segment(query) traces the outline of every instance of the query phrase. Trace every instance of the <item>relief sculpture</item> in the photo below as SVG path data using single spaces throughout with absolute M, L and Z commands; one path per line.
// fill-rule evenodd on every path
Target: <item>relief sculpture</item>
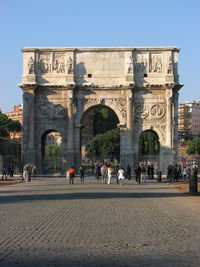
M 141 104 L 140 104 L 136 106 L 135 109 L 135 117 L 138 119 L 143 118 L 141 119 L 145 119 L 149 114 L 149 110 L 148 107 Z
M 51 112 L 50 107 L 46 104 L 43 104 L 39 105 L 38 109 L 38 113 L 39 117 L 43 118 L 48 117 L 52 116 L 51 115 Z
M 28 70 L 29 74 L 34 74 L 34 61 L 32 57 L 31 57 L 28 62 Z
M 165 112 L 165 110 L 163 106 L 159 104 L 155 104 L 157 105 L 153 105 L 151 108 L 150 112 L 153 118 L 160 118 L 164 116 Z
M 160 55 L 153 55 L 150 59 L 150 71 L 153 72 L 158 72 L 158 73 L 162 72 L 162 59 Z
M 66 108 L 65 108 L 60 105 L 55 105 L 53 108 L 53 116 L 57 118 L 61 118 L 66 116 L 65 115 L 67 114 Z
M 137 54 L 136 62 L 134 64 L 134 72 L 137 73 L 147 73 L 148 71 L 148 62 L 147 55 L 143 55 L 139 54 L 138 56 Z
M 44 74 L 46 73 L 51 72 L 51 66 L 50 59 L 50 55 L 42 55 L 42 53 L 39 57 L 37 64 L 37 69 L 38 73 Z
M 73 64 L 71 56 L 70 56 L 67 61 L 67 72 L 68 74 L 72 74 L 73 72 Z
M 172 74 L 173 72 L 172 58 L 170 57 L 169 57 L 166 64 L 167 66 L 167 74 Z
M 57 72 L 58 73 L 64 73 L 65 71 L 65 58 L 63 54 L 59 55 L 60 54 L 56 54 L 55 57 L 53 65 L 53 70 Z
M 133 74 L 133 61 L 132 56 L 129 56 L 127 59 L 127 74 Z

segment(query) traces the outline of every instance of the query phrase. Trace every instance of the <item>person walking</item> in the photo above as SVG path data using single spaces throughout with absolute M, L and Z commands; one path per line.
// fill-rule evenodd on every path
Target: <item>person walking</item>
M 126 173 L 128 180 L 131 180 L 131 167 L 129 165 L 129 163 L 126 169 Z
M 110 184 L 111 182 L 111 181 L 113 170 L 110 166 L 111 165 L 108 165 L 107 172 L 108 178 L 108 182 L 106 183 Z
M 151 166 L 148 164 L 147 170 L 148 180 L 150 180 L 151 176 Z
M 139 163 L 138 163 L 136 168 L 135 169 L 136 179 L 136 183 L 139 184 L 140 184 L 141 176 L 141 168 Z
M 2 169 L 2 181 L 5 176 L 5 180 L 7 180 L 7 170 L 4 166 Z
M 11 166 L 10 177 L 13 177 L 14 173 L 14 166 Z
M 120 167 L 119 171 L 118 172 L 118 176 L 119 184 L 122 185 L 123 185 L 123 181 L 125 178 L 124 170 L 123 167 Z
M 84 181 L 84 170 L 82 166 L 80 166 L 79 170 L 80 180 L 82 184 Z
M 141 167 L 142 179 L 143 182 L 146 183 L 146 168 L 144 164 L 142 163 Z
M 150 173 L 151 179 L 154 179 L 154 167 L 153 163 L 150 167 Z
M 105 165 L 104 165 L 101 167 L 101 171 L 102 183 L 106 183 L 107 169 Z
M 116 176 L 116 184 L 120 183 L 119 182 L 118 178 L 119 172 L 118 174 L 119 169 L 120 169 L 118 165 L 117 164 L 115 172 Z
M 98 168 L 97 164 L 96 166 L 95 164 L 94 170 L 94 174 L 96 179 L 99 179 Z
M 70 177 L 69 184 L 74 184 L 75 171 L 74 170 L 73 166 L 71 166 L 70 170 L 69 168 Z

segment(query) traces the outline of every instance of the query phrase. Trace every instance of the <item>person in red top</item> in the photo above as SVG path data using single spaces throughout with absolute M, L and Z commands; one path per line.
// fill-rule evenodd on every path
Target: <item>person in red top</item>
M 71 166 L 71 168 L 69 170 L 70 175 L 70 179 L 69 183 L 72 184 L 74 184 L 74 178 L 75 176 L 74 171 L 75 173 L 73 166 Z

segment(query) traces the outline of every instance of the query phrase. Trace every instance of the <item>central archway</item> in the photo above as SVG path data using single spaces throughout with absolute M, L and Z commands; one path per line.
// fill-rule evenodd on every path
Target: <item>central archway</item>
M 118 126 L 119 124 L 119 120 L 116 114 L 110 107 L 103 105 L 99 104 L 91 107 L 84 111 L 80 120 L 81 124 L 80 129 L 80 144 L 81 164 L 86 166 L 91 169 L 92 165 L 100 165 L 104 163 L 118 164 L 120 156 L 120 135 Z

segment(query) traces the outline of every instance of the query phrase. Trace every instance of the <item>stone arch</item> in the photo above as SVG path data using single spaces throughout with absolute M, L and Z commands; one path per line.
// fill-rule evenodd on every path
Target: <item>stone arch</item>
M 47 130 L 43 131 L 42 135 L 41 133 L 40 142 L 40 153 L 41 163 L 40 168 L 42 171 L 42 173 L 45 173 L 45 142 L 48 135 L 49 134 L 55 132 L 59 133 L 61 136 L 62 139 L 62 133 L 53 126 L 54 127 L 52 127 Z
M 84 109 L 79 112 L 78 117 L 78 119 L 76 116 L 76 119 L 77 127 L 74 127 L 74 136 L 76 136 L 76 142 L 74 142 L 75 149 L 76 153 L 76 161 L 74 165 L 79 164 L 81 164 L 82 158 L 82 149 L 81 144 L 82 144 L 81 140 L 82 136 L 81 137 L 82 120 L 87 113 L 100 107 L 105 108 L 107 108 L 113 111 L 118 120 L 117 125 L 118 126 L 123 120 L 122 115 L 121 118 L 121 122 L 119 116 L 119 110 L 117 115 L 115 111 L 117 109 L 107 105 L 104 103 L 95 102 L 95 103 L 87 105 L 84 106 Z M 121 137 L 120 139 L 120 148 L 121 146 Z M 79 157 L 79 162 L 78 160 Z M 121 132 L 121 129 L 120 130 Z
M 155 126 L 148 126 L 144 125 L 139 133 L 139 137 L 140 136 L 142 132 L 150 130 L 155 132 L 158 136 L 160 144 L 161 144 L 163 145 L 165 141 L 163 132 Z
M 118 102 L 116 103 L 116 102 L 114 103 L 112 99 L 102 99 L 98 100 L 98 99 L 95 101 L 89 101 L 83 106 L 81 110 L 77 112 L 76 117 L 76 124 L 79 125 L 81 121 L 83 114 L 89 110 L 94 108 L 98 106 L 107 107 L 114 111 L 119 120 L 119 124 L 121 125 L 125 125 L 126 123 L 126 111 L 124 107 L 125 106 L 121 104 L 119 108 L 116 104 L 119 104 Z

